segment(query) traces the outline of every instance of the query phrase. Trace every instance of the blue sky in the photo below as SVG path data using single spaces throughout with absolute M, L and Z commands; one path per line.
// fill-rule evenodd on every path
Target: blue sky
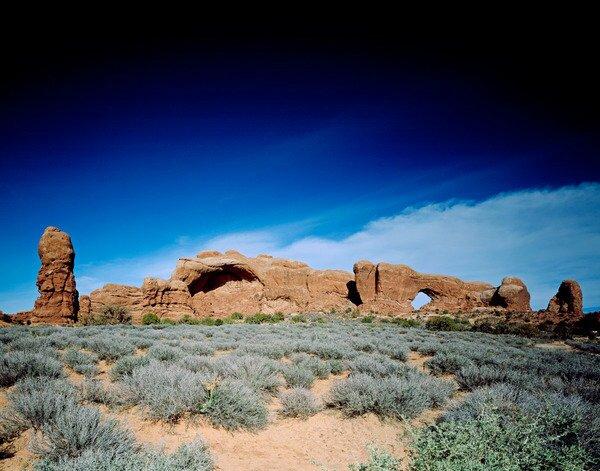
M 4 88 L 0 113 L 0 218 L 3 253 L 0 262 L 0 309 L 10 312 L 30 308 L 35 298 L 35 278 L 39 265 L 35 246 L 44 226 L 55 225 L 70 233 L 76 249 L 76 273 L 82 293 L 108 282 L 140 283 L 144 275 L 168 276 L 178 256 L 192 255 L 203 247 L 236 248 L 250 254 L 268 252 L 302 259 L 318 267 L 348 268 L 361 257 L 410 264 L 419 270 L 446 273 L 498 283 L 505 274 L 521 276 L 530 284 L 535 307 L 542 307 L 563 278 L 573 277 L 582 280 L 586 306 L 600 305 L 599 190 L 598 134 L 590 122 L 571 119 L 576 109 L 539 102 L 494 76 L 495 68 L 451 67 L 436 55 L 430 60 L 354 52 L 229 47 L 225 49 L 206 47 L 200 51 L 163 49 L 156 54 L 126 55 L 94 63 L 65 60 L 53 69 L 41 63 L 35 79 Z M 450 237 L 452 250 L 440 249 Z

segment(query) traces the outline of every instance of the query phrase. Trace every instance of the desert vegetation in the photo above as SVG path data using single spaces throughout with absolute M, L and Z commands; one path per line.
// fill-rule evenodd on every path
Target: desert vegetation
M 580 341 L 550 349 L 529 338 L 473 332 L 439 319 L 423 327 L 408 323 L 380 322 L 363 318 L 326 320 L 317 315 L 287 318 L 277 315 L 231 316 L 217 326 L 208 322 L 171 325 L 149 315 L 145 326 L 120 325 L 93 325 L 78 327 L 13 327 L 0 329 L 0 458 L 8 470 L 23 456 L 34 470 L 189 470 L 232 469 L 222 440 L 239 443 L 263 443 L 281 423 L 293 431 L 334 424 L 338 428 L 370 425 L 394 431 L 393 447 L 388 443 L 355 444 L 362 458 L 330 456 L 331 462 L 316 462 L 312 455 L 334 434 L 326 429 L 322 439 L 302 448 L 305 464 L 295 469 L 424 470 L 497 470 L 596 469 L 600 462 L 600 420 L 596 412 L 600 401 L 600 362 L 596 344 Z M 144 430 L 154 427 L 171 434 L 183 429 L 175 447 L 167 447 L 145 440 Z M 248 461 L 270 454 L 264 448 L 260 455 L 245 457 Z

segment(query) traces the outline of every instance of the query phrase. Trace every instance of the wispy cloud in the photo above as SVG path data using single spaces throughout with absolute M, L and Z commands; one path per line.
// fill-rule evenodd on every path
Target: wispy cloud
M 207 240 L 182 238 L 173 246 L 144 257 L 76 267 L 79 292 L 86 293 L 109 282 L 139 285 L 145 276 L 169 277 L 178 257 L 191 256 L 201 249 L 227 250 L 232 248 L 251 256 L 263 253 L 305 261 L 316 268 L 338 268 L 350 270 L 355 260 L 364 259 L 407 264 L 422 272 L 452 274 L 468 280 L 482 280 L 497 284 L 503 276 L 511 274 L 523 278 L 532 293 L 532 303 L 535 308 L 544 307 L 564 278 L 575 278 L 581 282 L 584 292 L 584 302 L 587 306 L 600 305 L 600 184 L 589 183 L 555 189 L 536 189 L 500 194 L 483 202 L 451 201 L 406 209 L 396 216 L 374 220 L 355 233 L 341 239 L 305 236 L 294 238 L 295 226 L 277 227 L 256 231 L 230 233 Z M 0 293 L 0 305 L 7 310 L 27 309 L 32 305 L 35 294 L 27 296 L 21 289 L 20 299 L 15 302 L 15 293 Z

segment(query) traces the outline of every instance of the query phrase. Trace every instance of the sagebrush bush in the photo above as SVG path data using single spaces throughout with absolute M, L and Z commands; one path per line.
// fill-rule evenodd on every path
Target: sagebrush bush
M 282 405 L 281 414 L 288 417 L 300 417 L 304 418 L 315 414 L 322 409 L 322 405 L 320 401 L 310 390 L 303 388 L 293 388 L 280 394 L 280 400 Z
M 68 405 L 49 421 L 43 424 L 41 431 L 35 438 L 31 447 L 35 454 L 48 461 L 55 462 L 65 458 L 77 458 L 87 451 L 92 451 L 102 453 L 108 458 L 129 453 L 136 447 L 132 434 L 120 428 L 116 420 L 103 420 L 100 413 L 97 409 L 73 405 Z
M 468 357 L 452 351 L 442 350 L 436 352 L 433 358 L 429 359 L 425 364 L 433 374 L 451 373 L 455 373 L 462 368 L 468 366 L 473 366 L 473 362 Z
M 142 356 L 128 355 L 120 358 L 113 364 L 110 370 L 109 374 L 112 381 L 117 381 L 121 379 L 126 375 L 131 374 L 135 368 L 146 365 L 150 362 L 150 358 L 147 356 Z
M 291 364 L 287 364 L 281 366 L 281 371 L 289 387 L 300 387 L 309 388 L 313 383 L 316 378 L 315 374 L 309 368 L 302 366 Z
M 12 385 L 21 378 L 30 377 L 36 377 L 59 378 L 64 376 L 62 364 L 54 358 L 37 353 L 18 351 L 14 351 L 0 356 L 0 386 L 7 387 Z
M 268 423 L 268 413 L 265 403 L 257 392 L 245 382 L 233 379 L 227 379 L 217 384 L 211 389 L 205 402 L 199 407 L 199 411 L 206 415 L 214 425 L 228 429 L 234 429 L 245 428 L 250 430 L 262 428 Z
M 280 386 L 281 382 L 278 376 L 279 370 L 279 365 L 277 362 L 254 355 L 229 355 L 219 358 L 215 365 L 215 370 L 221 375 L 227 378 L 242 380 L 258 391 L 274 392 Z
M 94 325 L 105 325 L 126 324 L 130 324 L 132 317 L 128 310 L 124 306 L 111 305 L 107 305 L 98 313 L 86 320 L 86 323 Z
M 312 356 L 302 352 L 300 353 L 295 353 L 290 356 L 290 360 L 295 364 L 300 367 L 305 368 L 311 371 L 316 377 L 320 379 L 324 379 L 328 377 L 331 372 L 331 366 L 330 362 L 324 361 L 317 357 Z
M 206 397 L 205 384 L 209 384 L 213 380 L 211 376 L 193 372 L 176 364 L 168 364 L 154 360 L 147 364 L 136 368 L 129 375 L 125 375 L 120 382 L 124 400 L 133 404 L 138 404 L 145 408 L 150 418 L 158 420 L 171 421 L 177 421 L 185 412 L 196 412 L 199 405 L 205 401 Z
M 39 429 L 45 424 L 52 420 L 65 409 L 75 405 L 75 389 L 72 384 L 64 380 L 52 380 L 37 378 L 28 378 L 16 384 L 15 388 L 11 393 L 9 397 L 9 404 L 8 413 L 11 414 L 14 420 L 26 424 L 28 428 Z
M 361 354 L 356 357 L 349 363 L 349 367 L 352 371 L 370 374 L 374 376 L 388 376 L 396 374 L 399 374 L 409 368 L 406 365 L 390 359 L 389 357 L 379 354 Z
M 119 338 L 106 335 L 99 335 L 86 340 L 85 344 L 86 348 L 96 353 L 100 359 L 108 361 L 113 361 L 124 356 L 133 354 L 135 351 L 135 345 L 131 342 L 123 338 Z
M 351 464 L 349 467 L 349 471 L 400 471 L 400 462 L 388 452 L 384 450 L 379 450 L 372 446 L 369 449 L 369 460 L 364 463 Z
M 469 322 L 464 320 L 448 316 L 433 316 L 426 320 L 425 327 L 430 330 L 441 331 L 463 331 L 470 330 L 471 326 Z

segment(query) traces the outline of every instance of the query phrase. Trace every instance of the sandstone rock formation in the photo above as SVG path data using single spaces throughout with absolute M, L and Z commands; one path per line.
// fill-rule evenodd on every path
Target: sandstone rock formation
M 359 261 L 354 266 L 356 286 L 361 303 L 359 307 L 364 311 L 369 311 L 386 314 L 394 314 L 407 313 L 413 310 L 412 302 L 420 291 L 431 298 L 432 300 L 420 309 L 434 310 L 438 309 L 451 311 L 470 310 L 488 305 L 482 296 L 484 292 L 494 292 L 494 287 L 488 283 L 476 282 L 466 282 L 454 277 L 419 273 L 405 265 L 395 265 L 387 263 L 380 263 L 376 265 L 368 261 Z
M 525 312 L 531 311 L 530 302 L 530 295 L 526 286 L 523 281 L 515 277 L 505 277 L 502 281 L 500 286 L 498 287 L 490 298 L 489 305 L 493 307 L 501 307 L 510 311 Z M 485 297 L 490 293 L 487 293 L 483 296 Z
M 582 291 L 580 286 L 576 280 L 565 280 L 560 285 L 557 293 L 550 301 L 547 308 L 547 311 L 556 313 L 560 313 L 583 314 L 583 306 Z
M 47 227 L 39 241 L 38 252 L 42 264 L 37 277 L 37 284 L 39 295 L 29 318 L 30 323 L 68 324 L 75 321 L 78 309 L 78 294 L 76 290 L 75 278 L 73 273 L 75 254 L 69 235 L 54 227 Z
M 202 252 L 194 258 L 186 258 L 180 259 L 170 281 L 180 281 L 186 284 L 192 297 L 192 306 L 196 315 L 208 315 L 223 316 L 235 312 L 249 313 L 262 312 L 268 313 L 281 312 L 286 313 L 315 311 L 344 310 L 355 306 L 348 297 L 348 283 L 353 282 L 351 273 L 337 270 L 316 270 L 301 262 L 274 258 L 265 254 L 251 259 L 235 251 L 229 251 L 224 254 L 216 252 Z

